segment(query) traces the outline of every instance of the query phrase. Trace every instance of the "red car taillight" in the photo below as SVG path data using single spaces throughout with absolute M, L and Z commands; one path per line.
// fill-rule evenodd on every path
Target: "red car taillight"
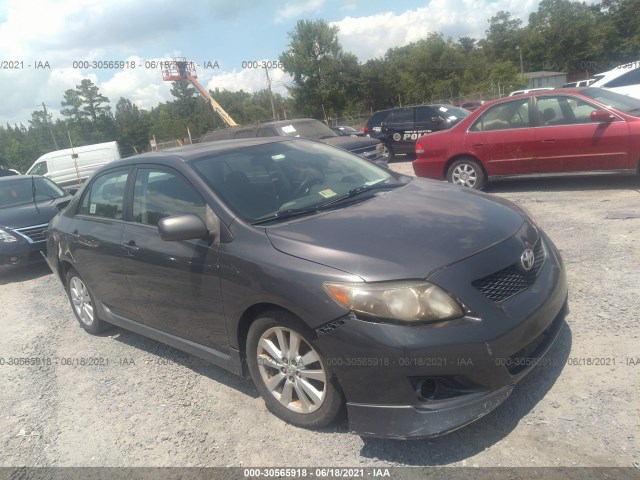
M 362 132 L 366 135 L 371 129 L 368 127 L 366 126 L 362 128 Z
M 425 151 L 424 147 L 417 141 L 416 143 L 415 150 L 416 154 L 423 154 Z

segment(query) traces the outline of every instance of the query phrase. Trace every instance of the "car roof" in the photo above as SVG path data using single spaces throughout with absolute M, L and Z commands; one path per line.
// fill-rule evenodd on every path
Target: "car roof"
M 119 160 L 110 162 L 101 169 L 123 166 L 149 161 L 150 164 L 155 160 L 170 159 L 178 159 L 187 162 L 198 159 L 207 154 L 217 153 L 236 150 L 241 148 L 274 143 L 289 142 L 293 141 L 298 142 L 311 141 L 306 139 L 287 137 L 261 137 L 255 138 L 224 140 L 194 144 L 145 153 Z
M 45 178 L 40 175 L 8 175 L 10 176 L 6 176 L 0 177 L 0 182 L 5 181 L 7 181 L 19 179 L 31 179 L 32 177 L 39 178 Z

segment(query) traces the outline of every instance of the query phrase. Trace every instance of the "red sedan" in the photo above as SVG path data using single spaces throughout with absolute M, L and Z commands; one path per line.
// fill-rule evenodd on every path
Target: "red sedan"
M 640 100 L 601 89 L 587 87 L 552 91 L 542 91 L 498 100 L 484 105 L 450 129 L 421 136 L 416 143 L 416 160 L 412 163 L 417 176 L 440 179 L 479 190 L 491 179 L 520 175 L 599 173 L 640 173 Z

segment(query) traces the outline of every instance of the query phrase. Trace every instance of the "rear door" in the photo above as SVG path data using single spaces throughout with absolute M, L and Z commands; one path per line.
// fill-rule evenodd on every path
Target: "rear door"
M 467 149 L 480 159 L 489 176 L 535 173 L 536 167 L 534 135 L 530 110 L 530 100 L 528 97 L 497 104 L 485 111 L 470 127 L 466 136 Z
M 387 116 L 381 127 L 381 139 L 390 146 L 394 153 L 406 153 L 415 151 L 415 139 L 411 138 L 414 127 L 414 110 L 411 106 L 406 108 L 398 108 L 391 111 Z
M 126 308 L 130 294 L 122 261 L 121 240 L 125 224 L 124 217 L 125 194 L 130 172 L 130 168 L 122 168 L 103 173 L 94 179 L 89 187 L 84 192 L 68 233 L 68 246 L 70 255 L 75 261 L 75 265 L 85 282 L 99 300 L 117 314 L 137 320 L 137 311 Z
M 164 217 L 187 214 L 196 214 L 206 223 L 208 207 L 196 189 L 180 173 L 167 167 L 151 166 L 139 166 L 136 172 L 132 198 L 131 221 L 126 224 L 122 238 L 123 263 L 130 289 L 130 309 L 137 308 L 144 323 L 159 330 L 199 343 L 224 349 L 228 342 L 227 332 L 222 309 L 220 283 L 217 267 L 218 263 L 217 243 L 211 243 L 208 239 L 181 241 L 165 241 L 161 239 L 157 229 L 158 221 Z
M 629 168 L 630 131 L 627 122 L 616 115 L 616 121 L 599 123 L 590 121 L 590 113 L 601 108 L 577 97 L 566 95 L 545 95 L 536 97 L 536 121 L 535 136 L 538 165 L 541 173 L 614 170 Z

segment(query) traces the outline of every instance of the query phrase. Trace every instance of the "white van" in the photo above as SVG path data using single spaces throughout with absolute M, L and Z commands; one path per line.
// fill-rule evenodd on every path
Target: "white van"
M 78 186 L 88 178 L 99 167 L 107 163 L 121 158 L 118 146 L 116 141 L 90 145 L 51 152 L 43 155 L 36 160 L 26 173 L 46 176 L 62 187 Z
M 640 99 L 640 61 L 636 61 L 630 63 L 621 65 L 609 71 L 594 75 L 595 81 L 589 86 L 603 88 L 608 90 Z

